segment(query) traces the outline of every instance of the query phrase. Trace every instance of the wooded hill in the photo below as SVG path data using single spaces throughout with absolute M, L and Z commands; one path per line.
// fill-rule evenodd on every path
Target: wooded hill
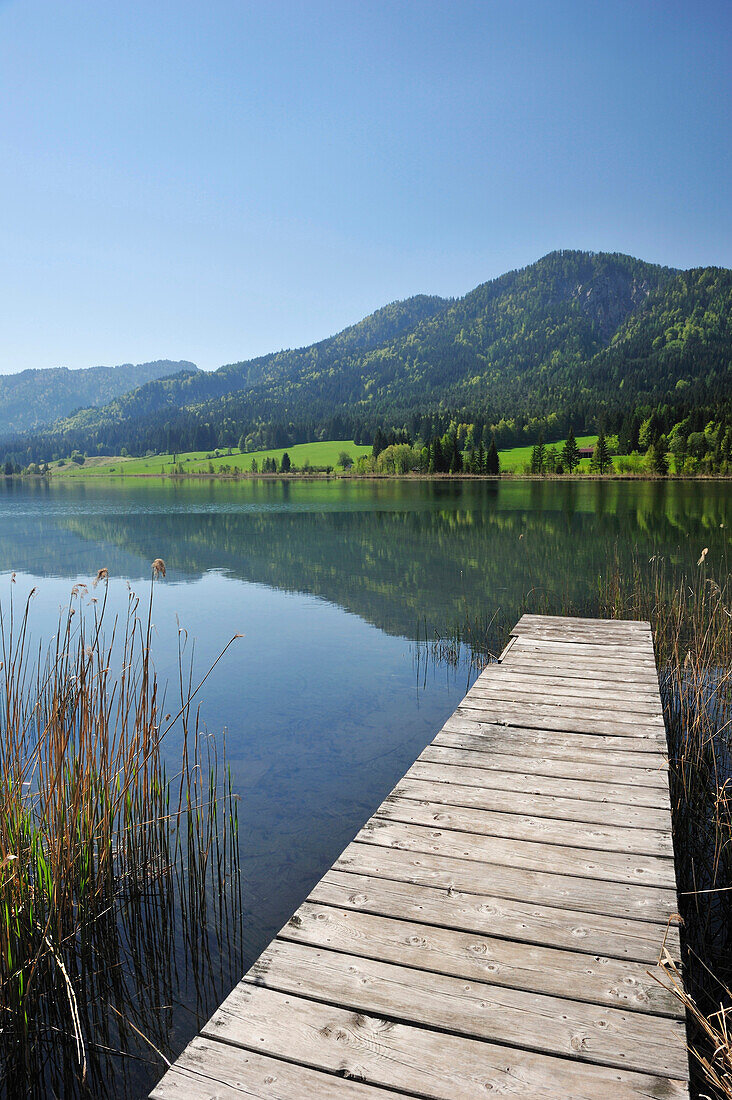
M 197 369 L 192 363 L 160 360 L 141 364 L 125 364 L 113 367 L 99 366 L 86 369 L 71 370 L 67 368 L 29 369 L 18 373 L 0 376 L 0 432 L 4 435 L 40 427 L 72 414 L 79 409 L 107 404 L 119 395 L 184 368 L 193 371 Z
M 672 423 L 694 409 L 729 410 L 732 388 L 732 271 L 714 267 L 679 272 L 618 254 L 558 251 L 519 271 L 510 272 L 455 300 L 420 296 L 388 306 L 336 336 L 305 348 L 283 351 L 207 373 L 182 372 L 171 378 L 152 381 L 104 406 L 60 420 L 49 430 L 13 444 L 37 462 L 76 449 L 90 453 L 142 453 L 233 446 L 242 441 L 248 450 L 327 438 L 350 438 L 369 442 L 376 429 L 406 428 L 412 437 L 429 438 L 452 422 L 477 423 L 503 446 L 565 435 L 570 423 L 577 432 L 594 430 L 600 422 L 615 432 L 630 413 L 646 416 L 656 407 L 671 410 Z

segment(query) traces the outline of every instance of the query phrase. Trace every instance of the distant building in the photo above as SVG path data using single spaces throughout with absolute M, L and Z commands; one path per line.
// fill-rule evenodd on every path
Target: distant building
M 583 447 L 578 447 L 578 453 L 580 458 L 589 458 L 591 459 L 594 453 L 594 446 L 587 446 Z

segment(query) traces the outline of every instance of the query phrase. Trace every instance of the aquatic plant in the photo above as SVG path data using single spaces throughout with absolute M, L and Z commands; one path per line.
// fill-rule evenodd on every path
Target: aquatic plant
M 183 631 L 179 636 L 179 699 L 167 714 L 151 660 L 153 591 L 166 566 L 156 558 L 146 607 L 130 589 L 125 615 L 106 626 L 109 578 L 105 568 L 98 571 L 94 596 L 82 584 L 74 587 L 48 654 L 32 648 L 29 622 L 34 589 L 18 614 L 13 594 L 0 612 L 0 1093 L 6 1096 L 121 1095 L 146 1058 L 159 1066 L 167 1060 L 175 990 L 184 982 L 216 984 L 223 959 L 235 955 L 238 867 L 236 805 L 214 742 L 199 731 L 195 699 L 208 674 L 194 687 Z M 169 778 L 160 744 L 172 729 L 180 742 L 180 768 Z M 177 973 L 175 943 L 184 940 L 187 975 Z

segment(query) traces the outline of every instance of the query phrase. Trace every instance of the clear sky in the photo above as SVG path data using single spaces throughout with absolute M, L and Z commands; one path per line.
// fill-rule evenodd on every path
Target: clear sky
M 731 265 L 732 5 L 728 0 L 375 0 L 86 0 L 0 0 L 0 372 L 61 365 L 73 367 L 185 357 L 206 368 L 322 338 L 389 301 L 421 292 L 455 295 L 559 247 L 620 251 L 676 266 Z

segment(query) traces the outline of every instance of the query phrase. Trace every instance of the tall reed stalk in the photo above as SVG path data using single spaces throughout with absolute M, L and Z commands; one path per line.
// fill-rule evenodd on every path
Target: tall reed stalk
M 180 649 L 180 700 L 166 715 L 151 658 L 153 589 L 166 567 L 158 558 L 144 607 L 130 590 L 125 615 L 106 630 L 109 579 L 105 569 L 97 577 L 99 596 L 90 599 L 84 586 L 75 587 L 48 654 L 31 647 L 29 621 L 33 591 L 19 613 L 12 598 L 0 611 L 0 1090 L 4 1096 L 122 1095 L 121 1079 L 135 1073 L 134 1058 L 164 1064 L 171 1018 L 171 998 L 177 985 L 175 939 L 182 935 L 196 982 L 213 971 L 212 938 L 234 935 L 238 865 L 235 805 L 213 742 L 199 733 L 191 671 L 185 673 Z M 182 744 L 180 769 L 169 778 L 161 750 L 162 738 L 176 725 Z M 213 953 L 222 957 L 231 948 L 224 945 Z

